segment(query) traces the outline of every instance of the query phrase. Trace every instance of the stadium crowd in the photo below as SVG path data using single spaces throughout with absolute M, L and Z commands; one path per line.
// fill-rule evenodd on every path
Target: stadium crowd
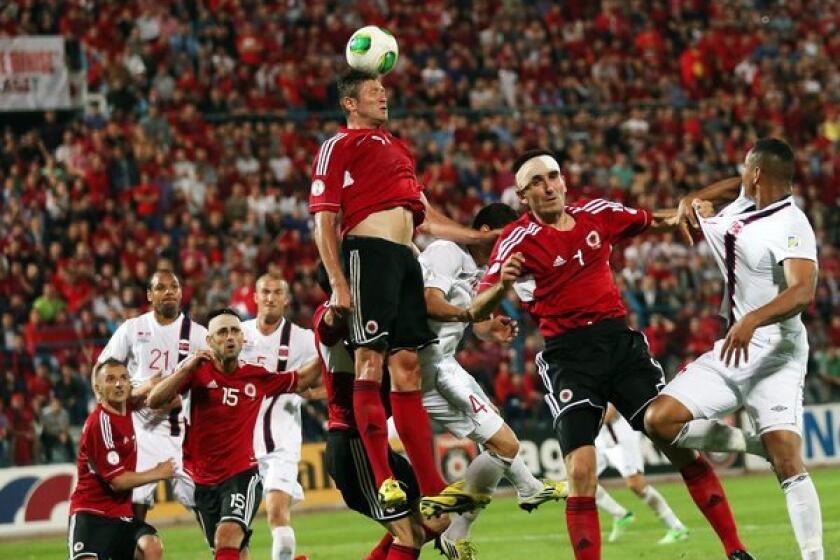
M 816 304 L 806 313 L 812 356 L 805 401 L 840 400 L 840 214 L 837 210 L 840 185 L 840 4 L 813 1 L 568 1 L 456 2 L 177 0 L 150 2 L 28 0 L 0 7 L 0 35 L 59 34 L 80 40 L 90 100 L 102 99 L 73 114 L 46 112 L 36 125 L 4 129 L 0 150 L 0 465 L 73 459 L 72 429 L 84 421 L 91 396 L 87 379 L 93 361 L 121 321 L 146 310 L 145 284 L 155 268 L 173 268 L 181 278 L 186 310 L 199 321 L 209 309 L 227 304 L 253 317 L 255 277 L 272 269 L 287 277 L 292 291 L 291 318 L 304 326 L 324 296 L 314 281 L 317 252 L 310 239 L 309 166 L 317 146 L 340 126 L 334 78 L 344 67 L 344 45 L 353 28 L 372 23 L 386 26 L 400 41 L 401 60 L 386 82 L 391 89 L 392 131 L 410 141 L 428 198 L 454 218 L 466 223 L 483 203 L 499 200 L 517 205 L 510 165 L 516 153 L 535 146 L 557 151 L 574 199 L 604 197 L 643 207 L 673 207 L 681 193 L 738 173 L 739 161 L 754 138 L 770 135 L 786 138 L 797 151 L 798 167 L 795 197 L 817 230 L 821 272 Z M 711 345 L 722 327 L 717 315 L 722 282 L 704 243 L 691 250 L 670 236 L 641 237 L 616 253 L 615 270 L 630 313 L 670 375 Z M 489 390 L 514 428 L 545 419 L 533 358 L 541 342 L 511 294 L 505 311 L 525 324 L 514 347 L 508 350 L 471 340 L 459 354 L 462 362 Z M 312 405 L 305 435 L 319 437 L 323 417 Z

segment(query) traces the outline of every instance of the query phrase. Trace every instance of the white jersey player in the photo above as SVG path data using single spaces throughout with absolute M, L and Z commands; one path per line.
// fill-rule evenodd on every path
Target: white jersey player
M 702 230 L 727 283 L 723 314 L 729 318 L 729 332 L 713 348 L 688 366 L 664 390 L 645 415 L 649 435 L 682 447 L 710 450 L 747 451 L 765 455 L 772 464 L 784 492 L 792 525 L 803 559 L 820 560 L 824 557 L 819 497 L 801 459 L 802 391 L 808 356 L 808 340 L 799 314 L 813 302 L 817 279 L 817 257 L 815 235 L 804 213 L 797 207 L 790 193 L 795 167 L 794 153 L 784 141 L 770 138 L 757 141 L 745 159 L 741 196 L 716 216 L 709 201 L 722 193 L 700 191 L 694 203 Z M 761 445 L 737 429 L 713 420 L 744 406 L 756 430 Z
M 688 530 L 676 516 L 664 498 L 644 477 L 644 462 L 641 447 L 642 434 L 634 430 L 612 405 L 609 405 L 603 424 L 595 441 L 597 461 L 597 473 L 599 477 L 609 467 L 613 467 L 625 481 L 627 487 L 655 513 L 668 529 L 665 535 L 659 540 L 659 544 L 670 544 L 688 539 Z M 634 514 L 620 505 L 599 485 L 596 494 L 596 504 L 613 517 L 613 526 L 607 541 L 615 542 L 635 520 Z
M 264 398 L 254 430 L 253 443 L 264 487 L 268 519 L 273 539 L 272 560 L 292 560 L 295 556 L 295 535 L 290 523 L 290 507 L 304 498 L 303 490 L 298 481 L 298 464 L 300 460 L 302 440 L 301 429 L 301 405 L 303 400 L 297 393 Z M 244 341 L 240 360 L 255 363 L 273 372 L 297 369 L 318 355 L 312 330 L 302 328 L 285 319 L 283 315 L 289 299 L 289 289 L 285 280 L 279 274 L 269 273 L 258 278 L 256 285 L 257 318 L 242 323 Z
M 427 310 L 431 318 L 430 325 L 440 341 L 421 350 L 420 359 L 423 381 L 423 404 L 430 416 L 456 437 L 467 437 L 486 448 L 471 464 L 466 473 L 464 489 L 468 493 L 491 494 L 502 477 L 508 478 L 517 489 L 520 507 L 529 512 L 548 500 L 556 500 L 565 496 L 565 484 L 535 479 L 518 455 L 519 441 L 501 417 L 474 377 L 462 368 L 455 356 L 470 317 L 468 309 L 474 297 L 492 247 L 475 245 L 466 250 L 454 242 L 439 240 L 429 245 L 418 258 L 423 269 Z M 472 548 L 469 538 L 470 526 L 478 514 L 474 511 L 452 516 L 451 526 L 441 537 L 442 550 L 449 558 L 470 557 L 465 551 Z M 472 227 L 485 230 L 497 229 L 516 219 L 517 215 L 509 206 L 497 203 L 483 208 L 476 217 Z M 516 325 L 505 316 L 474 324 L 474 332 L 481 337 L 500 342 L 509 342 L 516 332 Z M 437 497 L 426 497 L 421 502 L 421 511 L 428 514 L 446 510 Z
M 206 329 L 186 316 L 181 311 L 182 292 L 178 278 L 171 271 L 157 271 L 150 280 L 147 295 L 153 310 L 138 317 L 125 321 L 116 331 L 98 358 L 98 363 L 113 359 L 126 364 L 133 388 L 133 396 L 144 396 L 159 379 L 172 373 L 179 362 L 190 354 L 206 348 Z M 176 474 L 171 481 L 175 499 L 189 509 L 194 507 L 194 483 L 183 470 L 182 447 L 185 425 L 179 400 L 169 410 L 161 411 L 142 406 L 135 408 L 132 415 L 137 441 L 137 470 L 147 470 L 167 459 L 173 459 L 177 465 Z M 144 520 L 146 512 L 153 504 L 156 482 L 134 488 L 132 498 L 136 516 Z

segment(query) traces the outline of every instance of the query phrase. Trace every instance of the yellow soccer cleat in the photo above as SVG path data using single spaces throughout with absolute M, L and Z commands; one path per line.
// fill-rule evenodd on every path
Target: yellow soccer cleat
M 484 507 L 491 501 L 491 496 L 482 494 L 472 494 L 463 490 L 463 480 L 447 486 L 439 495 L 423 497 L 420 502 L 420 511 L 422 515 L 428 518 L 433 517 L 438 517 L 444 513 L 461 513 Z
M 464 538 L 453 541 L 446 537 L 445 532 L 438 537 L 438 547 L 444 557 L 448 560 L 477 560 L 477 551 L 475 546 L 469 538 Z
M 551 500 L 558 501 L 567 497 L 569 493 L 568 481 L 556 481 L 545 479 L 543 481 L 543 488 L 539 491 L 529 496 L 518 496 L 518 504 L 520 508 L 529 513 L 544 503 Z
M 378 492 L 378 497 L 382 506 L 386 508 L 392 508 L 404 503 L 407 501 L 407 496 L 400 483 L 393 478 L 387 478 L 381 485 Z

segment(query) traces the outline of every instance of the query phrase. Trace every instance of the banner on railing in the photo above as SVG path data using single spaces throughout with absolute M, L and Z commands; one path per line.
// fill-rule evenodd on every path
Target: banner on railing
M 69 70 L 66 63 L 64 38 L 60 36 L 18 36 L 0 38 L 0 111 L 26 111 L 56 109 L 68 109 L 74 107 L 74 101 Z

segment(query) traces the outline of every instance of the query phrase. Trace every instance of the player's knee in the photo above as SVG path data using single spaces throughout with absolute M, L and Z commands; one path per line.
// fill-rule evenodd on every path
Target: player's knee
M 357 379 L 375 381 L 381 381 L 383 373 L 384 356 L 382 352 L 371 348 L 360 347 L 355 350 L 355 371 Z
M 806 471 L 804 463 L 801 457 L 801 440 L 798 435 L 793 432 L 784 431 L 769 432 L 762 436 L 770 461 L 779 481 L 784 480 L 805 472 Z
M 646 485 L 646 481 L 639 475 L 633 475 L 626 478 L 625 481 L 626 485 L 633 493 L 639 497 L 643 496 Z
M 161 539 L 155 535 L 145 535 L 138 540 L 137 546 L 139 553 L 139 557 L 143 560 L 159 560 L 163 558 L 163 553 L 164 549 Z
M 412 391 L 420 389 L 421 383 L 421 371 L 418 356 L 416 352 L 401 350 L 389 356 L 388 363 L 389 371 L 391 376 L 392 388 L 397 391 Z
M 216 549 L 225 548 L 240 548 L 244 537 L 244 532 L 242 528 L 238 523 L 232 522 L 222 522 L 217 525 L 214 541 L 214 546 Z
M 648 436 L 659 441 L 669 443 L 674 440 L 684 424 L 674 419 L 665 401 L 656 398 L 648 407 L 644 415 L 644 423 L 645 431 Z
M 566 460 L 566 464 L 568 476 L 571 487 L 571 494 L 574 496 L 594 496 L 597 488 L 596 461 L 594 447 L 590 446 L 584 446 L 576 449 L 567 456 Z
M 273 528 L 285 526 L 289 526 L 291 522 L 291 517 L 290 512 L 287 508 L 281 507 L 275 507 L 267 509 L 267 520 L 269 525 Z
M 511 428 L 505 424 L 485 443 L 486 447 L 495 454 L 501 457 L 512 459 L 518 455 L 520 445 L 517 437 Z

